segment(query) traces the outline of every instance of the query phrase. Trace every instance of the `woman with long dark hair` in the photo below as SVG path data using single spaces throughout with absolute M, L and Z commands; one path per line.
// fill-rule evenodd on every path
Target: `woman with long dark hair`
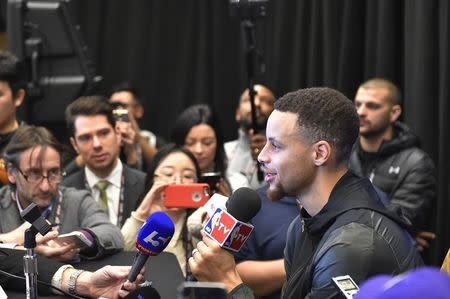
M 168 144 L 160 149 L 153 159 L 148 169 L 147 178 L 147 190 L 148 190 L 137 208 L 126 221 L 121 230 L 125 241 L 125 250 L 134 250 L 136 239 L 139 230 L 147 218 L 153 213 L 157 211 L 163 211 L 167 213 L 175 224 L 175 233 L 170 242 L 164 251 L 174 253 L 177 258 L 184 275 L 189 274 L 187 260 L 192 252 L 193 244 L 191 235 L 188 231 L 186 225 L 187 217 L 191 214 L 192 210 L 181 208 L 167 208 L 164 204 L 164 189 L 170 184 L 189 184 L 196 183 L 200 174 L 200 169 L 194 156 L 188 150 L 174 144 Z

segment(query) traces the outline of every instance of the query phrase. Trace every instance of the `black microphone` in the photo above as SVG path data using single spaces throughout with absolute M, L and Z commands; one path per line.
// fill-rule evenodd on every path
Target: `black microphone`
M 39 208 L 35 203 L 31 203 L 28 207 L 21 212 L 20 213 L 21 217 L 28 222 L 42 235 L 44 235 L 48 233 L 51 229 L 51 224 L 43 217 L 41 212 Z
M 226 203 L 227 212 L 240 221 L 245 222 L 249 222 L 259 211 L 261 207 L 261 202 L 260 198 L 258 194 L 254 189 L 243 187 L 236 190 L 230 197 Z
M 135 281 L 139 273 L 149 257 L 150 256 L 156 256 L 164 250 L 170 241 L 174 233 L 175 229 L 174 223 L 166 213 L 160 211 L 152 214 L 146 221 L 141 228 L 138 234 L 136 244 L 136 248 L 138 252 L 135 258 L 131 269 L 128 276 L 128 281 L 133 282 Z

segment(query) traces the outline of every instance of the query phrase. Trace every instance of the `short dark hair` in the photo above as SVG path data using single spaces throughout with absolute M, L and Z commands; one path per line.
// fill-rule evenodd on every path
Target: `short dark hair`
M 386 97 L 387 100 L 393 105 L 402 105 L 402 98 L 401 93 L 398 87 L 392 82 L 386 79 L 382 78 L 373 78 L 368 80 L 361 84 L 359 88 L 369 89 L 378 88 L 384 88 L 386 89 L 388 93 Z
M 128 92 L 132 94 L 136 103 L 140 105 L 141 103 L 141 96 L 140 92 L 136 87 L 125 81 L 126 82 L 121 82 L 113 86 L 110 93 L 109 97 L 113 96 L 111 95 L 118 92 Z
M 18 58 L 8 51 L 0 50 L 0 80 L 8 83 L 14 97 L 20 89 L 24 89 L 26 85 L 26 78 L 25 69 L 23 64 Z
M 171 141 L 181 146 L 185 144 L 186 137 L 191 129 L 196 125 L 205 124 L 209 125 L 215 132 L 217 143 L 216 151 L 214 160 L 215 166 L 215 171 L 219 171 L 224 177 L 226 169 L 226 157 L 224 147 L 224 141 L 222 132 L 218 118 L 210 106 L 203 104 L 197 104 L 199 105 L 194 105 L 187 108 L 179 115 L 172 130 Z
M 301 89 L 297 91 L 288 93 L 275 102 L 274 108 L 279 111 L 284 112 L 291 112 L 297 114 L 297 120 L 300 130 L 299 134 L 309 142 L 314 143 L 321 140 L 327 141 L 336 151 L 336 166 L 348 161 L 353 146 L 359 134 L 359 119 L 353 102 L 341 93 L 334 89 L 321 87 L 313 88 Z
M 46 148 L 54 148 L 60 155 L 62 152 L 62 146 L 59 142 L 49 130 L 44 127 L 36 126 L 30 126 L 26 125 L 19 127 L 4 150 L 3 157 L 5 161 L 7 166 L 11 164 L 17 167 L 20 163 L 21 154 L 25 151 L 32 148 L 40 147 L 43 149 L 42 154 L 44 153 Z
M 71 132 L 72 136 L 75 136 L 75 121 L 78 116 L 89 116 L 104 115 L 113 128 L 115 128 L 116 121 L 113 114 L 113 106 L 109 103 L 105 97 L 97 95 L 92 96 L 84 96 L 77 99 L 68 106 L 65 111 L 65 116 L 67 128 Z

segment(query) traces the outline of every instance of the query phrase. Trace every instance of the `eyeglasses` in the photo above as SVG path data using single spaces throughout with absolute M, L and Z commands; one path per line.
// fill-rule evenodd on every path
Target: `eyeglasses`
M 155 173 L 154 176 L 155 179 L 158 178 L 162 179 L 166 181 L 177 181 L 177 179 L 179 179 L 181 183 L 193 183 L 197 182 L 197 176 L 192 174 L 181 174 L 183 175 L 177 174 L 169 174 L 159 173 Z
M 18 166 L 16 168 L 25 179 L 28 182 L 32 184 L 39 184 L 44 180 L 42 179 L 47 179 L 49 183 L 55 184 L 61 182 L 61 181 L 65 174 L 59 169 L 53 169 L 48 171 L 46 176 L 41 173 L 41 172 L 31 170 L 28 174 L 23 173 Z

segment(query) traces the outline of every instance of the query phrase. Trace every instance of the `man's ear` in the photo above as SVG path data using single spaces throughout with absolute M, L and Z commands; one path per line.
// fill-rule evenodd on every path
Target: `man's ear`
M 25 90 L 23 89 L 19 89 L 16 93 L 14 97 L 14 104 L 16 108 L 20 107 L 25 97 Z
M 70 137 L 70 142 L 72 146 L 76 152 L 78 155 L 79 153 L 79 152 L 77 144 L 75 139 L 73 138 L 75 137 Z
M 134 117 L 137 121 L 138 120 L 143 117 L 144 113 L 144 108 L 141 104 L 137 104 L 134 108 Z
M 11 184 L 16 184 L 16 173 L 13 169 L 13 167 L 9 166 L 7 168 L 7 175 L 8 179 Z
M 321 140 L 321 141 L 316 142 L 313 146 L 313 161 L 316 166 L 320 166 L 325 164 L 330 158 L 331 154 L 331 148 L 330 144 L 326 141 Z
M 391 108 L 390 118 L 390 122 L 393 123 L 397 121 L 400 116 L 402 112 L 401 106 L 399 105 L 393 105 Z

